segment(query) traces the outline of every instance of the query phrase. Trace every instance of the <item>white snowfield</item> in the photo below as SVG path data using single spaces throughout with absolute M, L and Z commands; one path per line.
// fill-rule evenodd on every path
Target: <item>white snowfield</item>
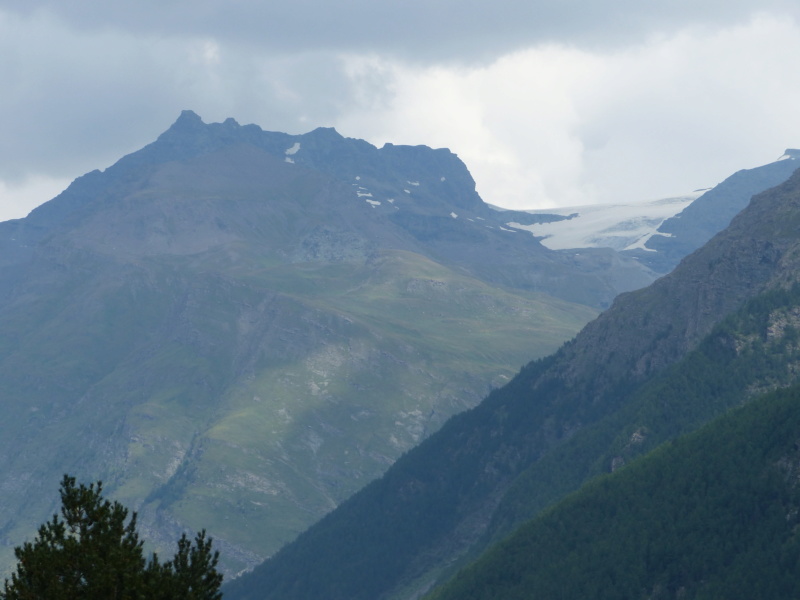
M 548 248 L 555 250 L 595 247 L 608 247 L 618 250 L 648 249 L 643 245 L 652 235 L 664 235 L 656 231 L 662 222 L 680 212 L 707 190 L 699 190 L 690 194 L 669 198 L 634 203 L 610 205 L 596 205 L 524 211 L 534 214 L 554 214 L 566 216 L 575 215 L 571 218 L 551 223 L 524 225 L 512 221 L 505 224 L 509 227 L 530 232 L 533 236 L 542 237 L 541 243 Z
M 295 160 L 291 157 L 294 155 L 300 150 L 301 145 L 299 142 L 295 142 L 292 147 L 285 150 L 285 160 L 287 163 L 294 164 Z

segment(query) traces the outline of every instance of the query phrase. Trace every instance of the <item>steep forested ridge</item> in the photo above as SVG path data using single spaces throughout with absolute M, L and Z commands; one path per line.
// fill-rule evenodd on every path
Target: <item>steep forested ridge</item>
M 746 408 L 733 411 L 696 432 L 662 446 L 644 458 L 612 474 L 594 480 L 539 517 L 527 523 L 440 590 L 430 595 L 430 600 L 510 600 L 540 598 L 582 599 L 587 598 L 794 598 L 800 594 L 800 518 L 800 387 L 795 386 L 754 399 Z
M 800 345 L 797 340 L 800 329 L 800 289 L 795 285 L 788 289 L 780 288 L 766 292 L 747 302 L 744 307 L 724 320 L 693 350 L 682 359 L 631 393 L 624 408 L 577 433 L 567 442 L 533 465 L 517 479 L 503 498 L 483 539 L 471 549 L 471 556 L 475 557 L 493 542 L 500 541 L 525 519 L 532 517 L 587 479 L 618 468 L 680 434 L 692 430 L 718 415 L 750 401 L 765 391 L 795 384 L 800 363 Z
M 649 446 L 694 428 L 761 389 L 792 383 L 796 374 L 792 327 L 783 327 L 781 335 L 769 337 L 769 332 L 794 313 L 800 244 L 800 177 L 794 176 L 784 184 L 755 198 L 724 232 L 682 262 L 675 271 L 644 290 L 626 294 L 554 356 L 527 365 L 510 384 L 492 393 L 480 406 L 451 420 L 441 431 L 398 461 L 380 481 L 373 483 L 253 572 L 228 586 L 230 598 L 372 598 L 409 597 L 432 584 L 439 573 L 470 548 L 483 548 L 488 522 L 496 515 L 491 532 L 507 531 L 582 484 L 589 477 L 619 465 Z M 666 403 L 665 388 L 702 385 L 686 405 Z M 736 314 L 752 298 L 755 308 L 738 316 L 758 323 L 750 328 L 729 323 L 713 330 L 726 316 Z M 694 373 L 674 366 L 692 350 L 697 361 Z M 772 342 L 785 349 L 784 354 L 770 354 Z M 770 359 L 777 363 L 774 369 L 760 370 Z M 720 378 L 716 368 L 726 365 L 730 370 Z M 744 364 L 755 365 L 753 374 L 742 368 Z M 736 387 L 743 380 L 753 389 Z M 749 363 L 748 352 L 758 357 Z

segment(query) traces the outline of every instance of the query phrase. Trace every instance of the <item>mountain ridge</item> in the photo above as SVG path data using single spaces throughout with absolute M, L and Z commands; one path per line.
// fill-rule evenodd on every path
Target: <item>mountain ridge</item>
M 654 598 L 766 595 L 770 597 L 791 597 L 800 589 L 793 566 L 800 554 L 796 531 L 798 495 L 797 482 L 798 386 L 768 395 L 715 420 L 698 431 L 663 446 L 620 471 L 594 480 L 547 512 L 523 526 L 429 598 L 528 598 L 533 593 L 546 597 L 555 594 L 565 598 L 608 597 L 633 597 L 644 592 Z
M 307 168 L 332 177 L 325 185 L 338 187 L 341 198 L 349 196 L 341 185 L 350 186 L 353 198 L 375 213 L 368 216 L 355 211 L 356 205 L 339 200 L 341 209 L 367 232 L 380 219 L 387 219 L 394 231 L 399 249 L 421 250 L 454 267 L 470 269 L 478 276 L 498 284 L 544 292 L 568 300 L 603 308 L 618 292 L 643 286 L 654 278 L 647 268 L 606 249 L 589 250 L 578 256 L 546 251 L 535 238 L 515 233 L 478 196 L 473 178 L 458 157 L 448 150 L 386 144 L 380 150 L 363 141 L 343 137 L 333 130 L 319 129 L 300 135 L 266 132 L 254 125 L 241 126 L 232 119 L 207 126 L 194 112 L 184 111 L 176 122 L 154 142 L 127 156 L 102 172 L 96 170 L 80 178 L 55 199 L 32 211 L 27 219 L 10 222 L 4 227 L 14 229 L 15 244 L 10 243 L 11 234 L 3 242 L 9 259 L 38 242 L 48 232 L 70 214 L 75 220 L 87 198 L 105 198 L 105 202 L 113 202 L 113 197 L 137 192 L 135 188 L 171 161 L 202 161 L 201 157 L 234 145 L 255 147 L 272 157 L 271 175 L 287 172 L 280 167 Z M 527 223 L 536 216 L 510 211 L 505 214 Z M 492 254 L 474 251 L 476 241 L 494 249 Z M 388 231 L 386 224 L 380 226 L 383 236 Z M 564 272 L 569 273 L 569 284 L 564 279 Z
M 534 237 L 504 228 L 506 216 L 527 222 L 551 217 L 504 213 L 503 218 L 481 201 L 467 167 L 450 150 L 388 144 L 381 149 L 323 128 L 295 137 L 229 121 L 208 125 L 188 111 L 153 143 L 110 166 L 77 179 L 66 191 L 25 218 L 0 224 L 0 380 L 6 407 L 0 437 L 6 461 L 1 476 L 0 539 L 5 557 L 51 511 L 53 483 L 66 471 L 88 480 L 103 478 L 116 496 L 139 512 L 142 531 L 157 545 L 173 541 L 181 528 L 208 529 L 224 553 L 227 574 L 251 567 L 382 472 L 401 454 L 418 458 L 423 452 L 411 449 L 439 429 L 449 415 L 467 410 L 514 375 L 520 363 L 551 353 L 620 292 L 650 282 L 654 273 L 608 248 L 577 253 L 548 251 Z M 629 384 L 621 376 L 635 360 L 598 325 L 592 342 L 612 365 L 595 389 L 585 383 L 598 366 L 583 362 L 558 372 L 557 357 L 529 365 L 509 386 L 490 393 L 487 408 L 465 412 L 448 429 L 470 425 L 432 472 L 401 465 L 386 477 L 402 485 L 398 496 L 384 495 L 382 505 L 403 516 L 407 501 L 441 492 L 459 511 L 418 514 L 400 523 L 404 552 L 420 541 L 415 519 L 442 535 L 425 552 L 451 556 L 484 533 L 490 520 L 478 507 L 495 506 L 527 462 L 563 442 L 597 417 L 603 407 L 578 405 L 567 397 L 581 386 L 599 399 Z M 638 374 L 642 379 L 663 368 L 701 337 L 715 316 L 749 297 L 746 282 L 761 281 L 788 255 L 784 246 L 765 247 L 768 231 L 741 255 L 719 252 L 714 265 L 693 274 L 699 289 L 726 269 L 742 277 L 726 300 L 697 291 L 685 311 L 702 304 L 704 312 L 681 333 L 666 331 L 657 305 L 648 314 L 631 309 L 630 321 L 654 343 Z M 519 405 L 542 374 L 537 393 L 561 394 L 566 400 L 527 413 Z M 479 454 L 489 444 L 486 460 L 459 466 L 457 457 Z M 525 427 L 545 423 L 537 435 L 525 440 Z M 444 475 L 464 478 L 449 490 Z M 362 575 L 368 561 L 352 565 Z M 563 406 L 578 409 L 565 419 Z

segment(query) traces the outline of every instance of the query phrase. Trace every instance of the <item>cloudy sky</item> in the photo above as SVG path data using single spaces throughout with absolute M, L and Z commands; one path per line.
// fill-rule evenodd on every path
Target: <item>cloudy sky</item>
M 119 0 L 0 0 L 0 220 L 20 217 L 64 188 L 72 179 L 95 168 L 102 169 L 156 138 L 185 109 L 194 109 L 207 123 L 231 118 L 269 130 L 303 133 L 319 126 L 333 126 L 345 136 L 363 138 L 378 146 L 386 142 L 448 147 L 466 162 L 485 201 L 506 207 L 533 208 L 654 199 L 714 185 L 734 171 L 772 162 L 788 147 L 800 147 L 800 4 L 795 0 L 663 0 L 655 4 L 634 0 L 449 0 Z

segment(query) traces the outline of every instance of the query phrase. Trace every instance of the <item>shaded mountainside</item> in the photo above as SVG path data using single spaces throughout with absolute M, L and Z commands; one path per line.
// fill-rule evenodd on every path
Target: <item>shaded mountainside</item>
M 3 565 L 9 565 L 12 552 L 56 508 L 55 485 L 65 471 L 85 481 L 103 480 L 110 494 L 139 512 L 140 531 L 158 547 L 170 547 L 183 529 L 207 529 L 221 550 L 228 574 L 256 564 L 369 481 L 453 414 L 475 405 L 493 387 L 507 381 L 526 360 L 552 352 L 597 313 L 595 308 L 615 295 L 611 271 L 573 263 L 490 221 L 466 167 L 450 151 L 394 146 L 378 149 L 325 128 L 297 137 L 232 122 L 207 125 L 187 111 L 157 141 L 101 172 L 89 173 L 24 219 L 0 223 L 0 392 L 4 415 L 0 423 L 0 537 Z M 593 306 L 566 301 L 567 295 Z
M 597 474 L 619 465 L 650 446 L 692 429 L 761 389 L 790 384 L 796 379 L 797 350 L 790 341 L 798 294 L 793 287 L 800 273 L 800 176 L 795 175 L 782 185 L 757 196 L 726 230 L 688 258 L 672 273 L 645 289 L 625 294 L 554 356 L 529 364 L 507 385 L 493 392 L 478 407 L 452 418 L 440 431 L 402 457 L 382 479 L 365 488 L 271 559 L 227 588 L 228 598 L 412 598 L 428 588 L 461 558 L 473 554 Z M 776 366 L 742 370 L 735 354 L 752 346 L 762 362 L 773 355 L 754 342 L 771 331 L 783 332 L 776 338 L 790 349 L 775 358 Z M 758 307 L 761 329 L 736 326 L 718 342 L 711 341 L 720 321 L 739 312 L 747 323 L 750 300 Z M 689 403 L 663 404 L 663 388 L 698 389 Z M 687 358 L 691 352 L 705 353 L 711 363 Z M 722 360 L 731 370 L 722 370 L 712 360 Z M 730 374 L 713 381 L 716 373 Z M 694 372 L 683 367 L 699 364 Z
M 430 595 L 431 600 L 472 600 L 544 598 L 582 599 L 587 598 L 791 598 L 800 595 L 798 517 L 800 509 L 800 387 L 795 386 L 755 400 L 749 406 L 726 415 L 694 433 L 663 446 L 623 470 L 591 482 L 538 518 L 524 525 L 442 589 Z
M 797 380 L 797 368 L 800 363 L 800 347 L 797 342 L 800 308 L 800 288 L 795 284 L 788 288 L 779 287 L 758 295 L 720 323 L 692 350 L 679 361 L 659 373 L 627 395 L 625 405 L 579 431 L 563 444 L 526 470 L 505 493 L 484 536 L 469 554 L 474 557 L 492 543 L 503 539 L 521 522 L 538 514 L 541 510 L 578 486 L 588 478 L 617 469 L 632 459 L 685 432 L 690 431 L 729 409 L 748 402 L 765 391 L 794 384 Z

